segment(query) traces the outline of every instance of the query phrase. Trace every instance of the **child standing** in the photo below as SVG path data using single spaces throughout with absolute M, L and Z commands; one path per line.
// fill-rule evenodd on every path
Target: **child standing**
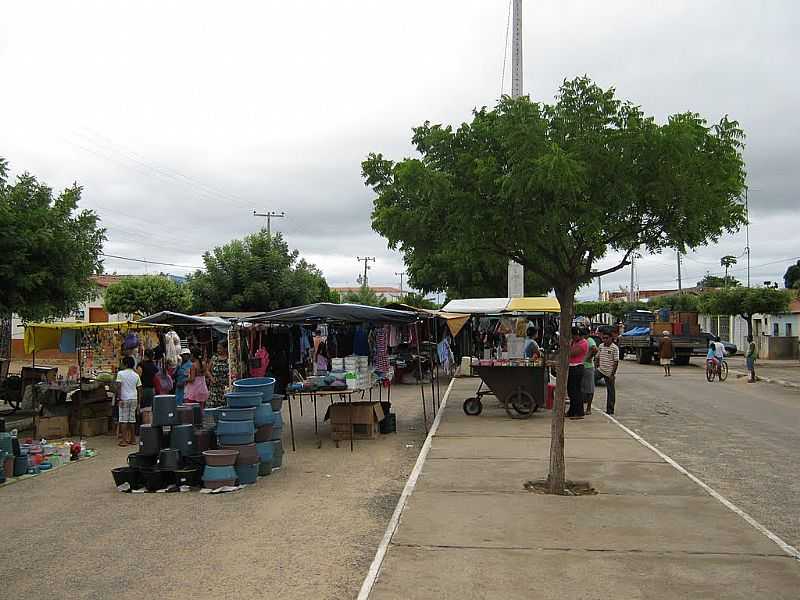
M 116 396 L 118 409 L 119 437 L 119 446 L 134 445 L 135 441 L 136 412 L 142 389 L 142 383 L 138 373 L 134 370 L 135 362 L 132 356 L 125 356 L 122 361 L 123 368 L 118 372 L 116 380 Z

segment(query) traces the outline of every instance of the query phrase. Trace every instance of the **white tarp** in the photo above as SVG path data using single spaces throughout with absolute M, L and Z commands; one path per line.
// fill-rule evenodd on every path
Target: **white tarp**
M 503 312 L 510 302 L 510 298 L 475 298 L 471 299 L 463 299 L 453 300 L 447 303 L 442 309 L 443 312 L 453 313 L 474 314 L 497 314 Z

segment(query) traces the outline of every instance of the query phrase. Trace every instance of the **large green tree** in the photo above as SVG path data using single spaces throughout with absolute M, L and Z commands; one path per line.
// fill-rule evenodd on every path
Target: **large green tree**
M 726 118 L 711 126 L 696 113 L 676 114 L 661 125 L 634 104 L 616 99 L 614 89 L 602 89 L 585 77 L 564 82 L 553 105 L 504 97 L 494 110 L 475 110 L 472 121 L 457 128 L 426 123 L 414 130 L 412 141 L 420 156 L 396 162 L 372 153 L 363 164 L 364 179 L 376 192 L 372 226 L 388 239 L 389 244 L 406 252 L 437 236 L 457 253 L 469 256 L 488 254 L 518 262 L 553 288 L 561 305 L 559 373 L 567 374 L 575 292 L 579 287 L 628 265 L 633 252 L 656 253 L 670 247 L 682 251 L 718 239 L 724 232 L 736 230 L 746 219 L 739 199 L 745 176 L 741 154 L 743 134 L 737 123 Z M 563 493 L 565 484 L 564 447 L 564 416 L 566 377 L 559 376 L 554 410 L 548 488 L 553 493 Z M 606 267 L 595 267 L 602 258 Z
M 190 310 L 192 306 L 192 297 L 189 287 L 163 275 L 148 275 L 135 277 L 125 277 L 118 282 L 109 286 L 106 290 L 104 298 L 104 304 L 106 311 L 112 314 L 121 313 L 138 313 L 145 316 L 165 310 L 170 311 L 184 313 Z
M 260 232 L 235 240 L 204 254 L 203 258 L 205 269 L 199 270 L 189 278 L 188 282 L 194 301 L 194 307 L 197 312 L 212 310 L 266 311 L 333 299 L 330 290 L 321 272 L 315 266 L 300 258 L 298 251 L 289 249 L 281 234 L 270 235 L 263 228 Z
M 713 315 L 740 315 L 747 324 L 747 334 L 749 338 L 753 334 L 752 319 L 755 314 L 780 314 L 785 312 L 792 297 L 791 293 L 785 290 L 769 288 L 755 288 L 735 287 L 704 294 L 698 298 L 701 311 Z
M 101 253 L 106 231 L 99 226 L 99 218 L 93 211 L 78 209 L 82 188 L 76 184 L 55 195 L 52 189 L 27 172 L 19 176 L 12 182 L 8 181 L 8 163 L 0 157 L 0 315 L 6 323 L 13 312 L 26 321 L 40 320 L 67 316 L 82 303 L 92 298 L 97 292 L 92 276 L 102 272 Z M 11 331 L 4 327 L 0 339 L 7 340 Z M 3 340 L 0 347 L 8 345 Z
M 688 293 L 677 294 L 658 296 L 650 299 L 647 306 L 652 309 L 657 309 L 666 308 L 672 311 L 679 312 L 697 312 L 699 305 L 699 296 Z

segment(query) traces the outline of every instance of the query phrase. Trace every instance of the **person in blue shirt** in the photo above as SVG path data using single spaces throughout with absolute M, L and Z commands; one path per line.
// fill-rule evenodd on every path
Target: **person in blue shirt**
M 176 368 L 174 374 L 176 403 L 179 405 L 183 404 L 185 393 L 185 386 L 188 381 L 192 365 L 192 353 L 187 347 L 180 351 L 181 362 Z
M 523 353 L 524 358 L 532 359 L 540 353 L 540 348 L 537 343 L 535 339 L 536 333 L 536 329 L 533 327 L 528 327 L 526 332 L 527 338 L 524 346 Z

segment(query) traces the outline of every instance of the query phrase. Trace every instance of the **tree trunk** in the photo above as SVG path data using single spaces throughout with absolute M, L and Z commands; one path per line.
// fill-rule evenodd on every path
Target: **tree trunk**
M 752 326 L 752 315 L 747 315 L 743 314 L 741 315 L 746 322 L 747 326 L 747 336 L 748 340 L 753 337 Z
M 549 494 L 564 494 L 565 484 L 564 433 L 566 395 L 571 339 L 571 329 L 574 312 L 574 300 L 575 288 L 568 288 L 556 289 L 556 295 L 561 306 L 559 336 L 559 350 L 556 387 L 551 425 L 551 440 L 549 473 L 547 482 Z
M 11 356 L 12 314 L 0 314 L 0 359 L 10 359 Z

